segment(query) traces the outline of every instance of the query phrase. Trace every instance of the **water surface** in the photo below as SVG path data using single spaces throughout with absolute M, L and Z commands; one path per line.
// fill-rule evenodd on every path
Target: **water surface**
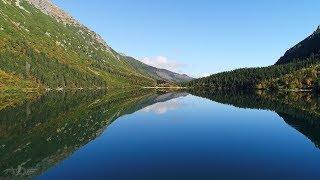
M 1 177 L 36 177 L 40 179 L 55 179 L 60 178 L 67 179 L 90 178 L 121 179 L 234 179 L 319 179 L 320 151 L 318 147 L 320 136 L 320 127 L 318 121 L 317 110 L 309 111 L 304 108 L 319 102 L 314 96 L 307 104 L 292 100 L 288 103 L 287 98 L 279 98 L 273 99 L 267 96 L 236 94 L 232 95 L 220 94 L 203 94 L 199 93 L 195 96 L 187 93 L 147 92 L 107 93 L 60 93 L 49 94 L 36 101 L 12 108 L 8 108 L 0 112 L 1 144 L 0 165 Z

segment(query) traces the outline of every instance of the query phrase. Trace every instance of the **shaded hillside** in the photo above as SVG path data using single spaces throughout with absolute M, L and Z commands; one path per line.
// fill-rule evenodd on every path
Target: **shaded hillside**
M 306 59 L 311 58 L 315 58 L 320 59 L 320 25 L 315 32 L 311 35 L 290 49 L 285 53 L 283 57 L 280 58 L 276 63 L 276 65 L 289 63 L 293 63 L 306 60 Z

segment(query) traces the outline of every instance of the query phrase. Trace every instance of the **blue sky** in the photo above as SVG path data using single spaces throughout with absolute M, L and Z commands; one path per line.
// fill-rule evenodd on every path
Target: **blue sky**
M 82 0 L 74 1 L 54 0 L 54 2 L 90 28 L 103 36 L 109 45 L 119 52 L 132 56 L 152 65 L 166 68 L 196 77 L 238 68 L 264 66 L 273 64 L 289 48 L 300 41 L 313 32 L 320 23 L 320 15 L 319 11 L 320 1 L 310 0 L 270 0 L 266 1 L 244 0 L 155 0 L 92 0 L 88 1 Z

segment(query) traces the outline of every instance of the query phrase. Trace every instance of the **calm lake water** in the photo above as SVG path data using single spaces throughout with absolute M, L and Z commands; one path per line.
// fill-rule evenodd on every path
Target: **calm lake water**
M 198 179 L 320 179 L 320 154 L 320 122 L 315 113 L 303 110 L 306 105 L 284 103 L 240 95 L 236 96 L 208 95 L 207 99 L 191 95 L 187 93 L 165 93 L 143 92 L 115 93 L 89 93 L 55 93 L 49 94 L 33 102 L 28 102 L 20 106 L 0 111 L 0 177 L 28 177 L 42 179 L 96 179 L 101 178 L 115 180 L 171 179 L 175 180 Z

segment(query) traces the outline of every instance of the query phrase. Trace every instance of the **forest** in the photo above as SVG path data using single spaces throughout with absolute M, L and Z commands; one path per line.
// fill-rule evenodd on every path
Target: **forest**
M 320 62 L 320 59 L 316 58 L 309 58 L 305 60 L 293 63 L 284 64 L 258 68 L 247 68 L 239 69 L 232 71 L 215 74 L 211 76 L 199 79 L 186 84 L 189 88 L 200 89 L 205 89 L 209 91 L 222 90 L 252 90 L 257 89 L 272 90 L 276 90 L 290 88 L 284 86 L 280 83 L 274 83 L 277 82 L 281 82 L 278 80 L 281 76 L 286 80 L 288 85 L 292 84 L 292 80 L 291 82 L 290 79 L 285 79 L 285 75 L 293 74 L 291 76 L 298 75 L 297 71 L 314 67 Z M 318 81 L 318 73 L 318 68 L 314 68 L 313 70 L 317 71 L 317 72 L 313 73 L 312 79 L 310 79 L 308 88 L 314 89 L 316 90 L 318 86 L 315 86 Z M 297 77 L 298 80 L 302 80 L 298 82 L 299 85 L 304 83 L 304 78 L 300 77 L 301 78 Z

